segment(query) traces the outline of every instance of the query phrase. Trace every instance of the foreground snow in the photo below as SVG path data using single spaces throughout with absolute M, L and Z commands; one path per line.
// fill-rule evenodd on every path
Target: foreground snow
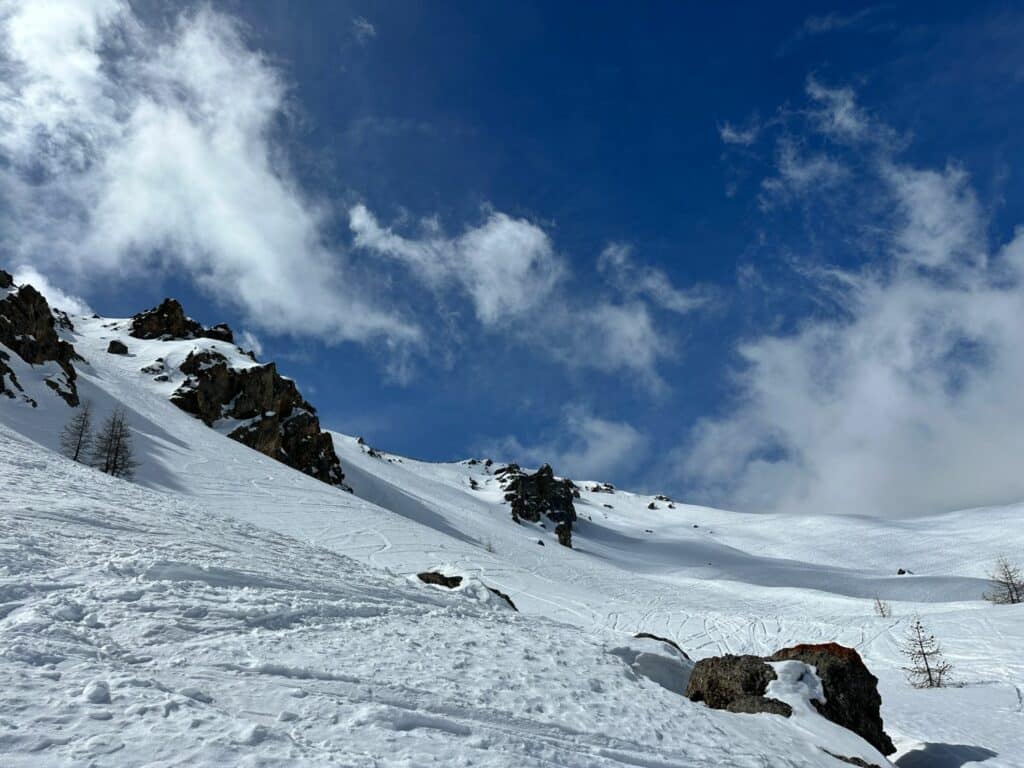
M 181 379 L 173 370 L 195 346 L 215 346 L 246 364 L 237 352 L 209 340 L 144 342 L 125 336 L 125 322 L 76 317 L 81 395 L 103 412 L 117 402 L 128 407 L 143 465 L 136 485 L 118 482 L 65 461 L 22 437 L 52 448 L 69 409 L 43 390 L 38 409 L 0 401 L 0 461 L 4 529 L 0 554 L 0 654 L 12 694 L 0 704 L 0 764 L 87 764 L 89 750 L 120 749 L 96 764 L 235 764 L 260 761 L 368 765 L 840 765 L 820 751 L 800 720 L 709 712 L 644 676 L 661 664 L 639 664 L 631 635 L 642 630 L 673 638 L 695 658 L 727 652 L 766 654 L 797 642 L 835 641 L 856 647 L 880 681 L 885 725 L 900 749 L 899 766 L 1024 765 L 1022 611 L 981 602 L 985 570 L 997 555 L 1021 552 L 1020 507 L 973 510 L 904 522 L 844 517 L 803 518 L 749 515 L 653 501 L 650 496 L 583 492 L 572 552 L 558 546 L 549 529 L 513 524 L 493 477 L 481 463 L 428 464 L 394 456 L 374 457 L 352 437 L 333 436 L 355 496 L 324 485 L 224 438 L 166 401 Z M 897 644 L 914 613 L 940 638 L 963 688 L 912 691 L 903 679 Z M 475 599 L 479 589 L 450 594 L 409 582 L 410 573 L 440 566 L 508 592 L 523 614 Z M 894 619 L 877 619 L 871 610 L 875 594 L 893 602 Z M 143 371 L 160 357 L 167 361 L 168 382 Z M 129 357 L 106 355 L 110 338 L 126 340 Z

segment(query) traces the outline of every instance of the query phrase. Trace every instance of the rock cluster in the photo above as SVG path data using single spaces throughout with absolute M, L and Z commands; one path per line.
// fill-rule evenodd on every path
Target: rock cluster
M 233 344 L 233 333 L 226 324 L 218 324 L 207 328 L 185 315 L 182 305 L 176 299 L 166 298 L 159 306 L 133 315 L 130 335 L 142 339 L 172 338 L 176 339 L 199 338 L 209 338 Z
M 225 357 L 214 350 L 192 352 L 179 367 L 189 378 L 170 398 L 181 409 L 198 417 L 210 426 L 227 418 L 240 422 L 227 436 L 328 484 L 343 486 L 344 475 L 329 434 L 322 431 L 314 408 L 303 398 L 292 380 L 282 377 L 272 363 L 240 369 L 232 368 Z
M 16 287 L 10 274 L 0 270 L 0 287 L 5 293 L 0 295 L 0 343 L 32 366 L 54 362 L 61 372 L 46 378 L 44 382 L 72 407 L 79 405 L 76 383 L 77 375 L 72 363 L 80 358 L 72 345 L 59 337 L 53 312 L 44 297 L 30 285 Z M 23 392 L 23 388 L 7 363 L 10 358 L 6 351 L 0 350 L 0 393 L 13 398 L 16 392 Z
M 572 523 L 578 519 L 573 500 L 579 497 L 579 491 L 571 480 L 556 477 L 550 465 L 544 464 L 533 474 L 526 473 L 517 464 L 510 464 L 494 472 L 505 491 L 505 500 L 511 503 L 513 519 L 540 523 L 542 515 L 556 523 L 556 533 L 562 545 L 571 547 L 571 537 Z
M 884 755 L 893 754 L 895 748 L 889 736 L 885 733 L 880 713 L 881 699 L 877 690 L 877 680 L 866 667 L 856 650 L 833 643 L 800 645 L 780 650 L 770 657 L 726 655 L 697 661 L 685 693 L 691 700 L 704 702 L 710 707 L 735 712 L 765 712 L 789 716 L 792 712 L 790 705 L 765 696 L 769 682 L 776 678 L 775 672 L 767 662 L 797 660 L 815 668 L 825 696 L 825 702 L 813 701 L 820 714 L 829 720 L 856 733 Z

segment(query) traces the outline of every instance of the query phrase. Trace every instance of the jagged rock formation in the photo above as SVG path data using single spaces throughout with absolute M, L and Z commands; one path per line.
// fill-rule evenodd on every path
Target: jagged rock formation
M 885 733 L 880 713 L 881 699 L 877 690 L 877 680 L 866 667 L 856 650 L 833 643 L 800 645 L 780 650 L 770 657 L 725 655 L 697 661 L 685 693 L 691 700 L 704 702 L 710 707 L 735 712 L 765 712 L 789 716 L 792 712 L 790 705 L 765 696 L 768 684 L 777 677 L 768 662 L 796 660 L 814 667 L 825 695 L 825 703 L 814 700 L 814 706 L 823 717 L 857 734 L 884 755 L 893 754 L 895 748 L 889 736 Z
M 181 409 L 198 417 L 210 427 L 226 418 L 240 422 L 227 436 L 326 483 L 344 487 L 344 475 L 330 436 L 321 430 L 315 408 L 303 399 L 293 381 L 279 375 L 273 363 L 238 369 L 230 367 L 225 356 L 211 350 L 192 352 L 179 367 L 189 378 L 170 398 Z
M 122 355 L 128 355 L 128 347 L 121 341 L 115 339 L 110 341 L 107 351 L 109 354 Z
M 515 464 L 510 464 L 495 472 L 505 491 L 505 500 L 511 503 L 513 519 L 517 522 L 521 519 L 540 523 L 542 514 L 557 524 L 556 533 L 562 545 L 571 547 L 571 537 L 572 523 L 578 519 L 572 499 L 580 497 L 578 489 L 571 480 L 556 478 L 550 465 L 545 464 L 532 474 L 528 474 Z
M 207 328 L 185 315 L 183 308 L 176 299 L 166 298 L 159 306 L 133 315 L 130 335 L 142 339 L 173 338 L 179 339 L 196 338 L 209 338 L 233 344 L 233 333 L 227 325 L 222 323 Z
M 46 376 L 45 383 L 72 407 L 79 405 L 76 383 L 77 375 L 72 363 L 79 358 L 72 345 L 59 337 L 53 312 L 44 297 L 30 285 L 16 287 L 10 273 L 0 270 L 0 343 L 27 363 L 34 366 L 53 362 L 61 372 Z M 0 348 L 0 394 L 13 398 L 19 393 L 35 407 L 35 401 L 24 395 L 23 388 L 9 365 L 10 355 Z

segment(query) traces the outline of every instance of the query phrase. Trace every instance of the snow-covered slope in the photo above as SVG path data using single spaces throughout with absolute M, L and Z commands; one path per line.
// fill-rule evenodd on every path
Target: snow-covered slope
M 105 672 L 102 633 L 83 617 L 110 611 L 129 654 L 151 655 L 149 676 L 170 689 L 204 686 L 215 702 L 179 701 L 179 711 L 211 717 L 189 741 L 197 760 L 231 765 L 247 758 L 324 760 L 342 764 L 545 765 L 833 765 L 794 719 L 711 712 L 641 677 L 614 651 L 639 630 L 671 637 L 695 658 L 726 652 L 766 654 L 796 642 L 835 641 L 856 647 L 879 679 L 886 727 L 901 750 L 900 766 L 1024 765 L 1023 664 L 1017 655 L 1024 619 L 1018 609 L 982 603 L 985 570 L 997 555 L 1021 551 L 1020 507 L 974 510 L 903 522 L 858 518 L 745 515 L 666 502 L 622 492 L 595 493 L 582 481 L 573 551 L 559 546 L 549 528 L 513 523 L 491 469 L 480 463 L 429 464 L 386 454 L 375 456 L 353 438 L 334 434 L 335 446 L 355 495 L 330 487 L 235 443 L 177 409 L 167 398 L 184 379 L 176 368 L 194 348 L 215 348 L 240 366 L 252 363 L 233 347 L 213 340 L 140 341 L 127 336 L 128 322 L 74 317 L 79 393 L 103 413 L 119 402 L 129 409 L 142 464 L 135 487 L 68 463 L 16 434 L 52 448 L 70 409 L 52 394 L 36 408 L 1 401 L 5 512 L 4 557 L 4 603 L 18 603 L 0 623 L 0 638 L 14 648 L 22 618 L 46 614 L 66 596 L 85 611 L 68 626 L 43 617 L 24 632 L 72 634 L 86 646 L 33 666 L 32 658 L 4 658 L 23 679 L 21 705 L 0 710 L 0 749 L 21 754 L 47 728 L 26 718 L 51 716 L 70 741 L 40 750 L 28 764 L 69 761 L 89 740 L 137 742 L 121 721 L 93 720 L 74 690 Z M 963 687 L 915 692 L 904 683 L 897 643 L 914 613 L 941 639 Z M 465 574 L 510 594 L 522 615 L 473 602 L 473 589 L 448 596 L 406 581 L 408 575 L 435 566 Z M 281 627 L 226 620 L 213 607 L 249 602 L 254 614 L 296 611 Z M 76 714 L 46 714 L 47 705 L 27 700 L 35 686 L 49 691 L 47 702 L 72 701 Z M 193 596 L 200 618 L 167 615 L 157 596 L 190 611 L 181 590 Z M 124 687 L 121 712 L 160 689 Z M 894 618 L 880 619 L 871 610 L 875 594 L 893 603 Z M 105 549 L 139 565 L 120 571 L 96 553 Z M 152 732 L 170 748 L 178 728 L 165 723 Z M 105 353 L 112 337 L 128 344 L 128 357 Z M 373 605 L 374 616 L 354 615 L 335 605 Z M 105 591 L 142 592 L 136 600 L 101 599 Z M 167 382 L 144 370 L 163 358 Z M 291 686 L 297 688 L 308 710 L 285 698 Z M 299 707 L 300 721 L 274 719 Z M 73 674 L 66 658 L 81 660 Z M 32 583 L 61 585 L 50 592 Z

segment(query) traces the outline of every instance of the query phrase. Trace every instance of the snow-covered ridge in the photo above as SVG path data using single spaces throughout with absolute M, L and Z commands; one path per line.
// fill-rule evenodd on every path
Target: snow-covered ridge
M 986 760 L 985 766 L 1018 766 L 1024 753 L 1018 693 L 1024 674 L 1017 647 L 1024 628 L 1018 611 L 982 603 L 986 570 L 998 554 L 1021 550 L 1020 507 L 965 511 L 898 523 L 864 517 L 805 518 L 736 514 L 610 489 L 579 479 L 572 550 L 558 546 L 551 524 L 515 524 L 496 471 L 502 462 L 427 463 L 374 450 L 339 432 L 330 436 L 355 494 L 344 493 L 228 439 L 169 401 L 187 379 L 180 367 L 190 354 L 213 349 L 239 368 L 258 364 L 217 338 L 135 340 L 129 320 L 76 317 L 66 335 L 80 354 L 78 389 L 102 413 L 119 404 L 128 410 L 141 462 L 136 487 L 116 482 L 51 454 L 70 408 L 44 386 L 38 408 L 0 398 L 3 492 L 12 524 L 2 534 L 4 603 L 19 603 L 0 619 L 0 645 L 29 642 L 11 633 L 25 614 L 67 594 L 88 610 L 76 624 L 25 624 L 29 632 L 76 633 L 92 648 L 103 647 L 84 616 L 115 609 L 118 642 L 138 656 L 162 646 L 148 675 L 175 692 L 195 688 L 215 701 L 174 700 L 190 718 L 222 718 L 193 738 L 177 719 L 174 733 L 146 721 L 152 743 L 163 747 L 183 737 L 198 764 L 236 764 L 251 759 L 360 765 L 420 763 L 498 765 L 840 765 L 819 750 L 819 734 L 780 717 L 711 712 L 663 686 L 679 674 L 637 650 L 632 636 L 642 630 L 673 639 L 695 659 L 731 652 L 766 656 L 796 643 L 834 641 L 856 648 L 879 681 L 883 715 L 901 766 L 942 765 L 939 759 Z M 26 765 L 84 762 L 87 741 L 124 743 L 104 764 L 136 764 L 130 751 L 143 737 L 119 718 L 132 704 L 107 672 L 111 720 L 93 720 L 86 688 L 99 675 L 97 658 L 78 651 L 36 666 L 29 659 L 3 659 L 20 687 L 21 715 L 0 707 L 0 747 Z M 130 596 L 151 582 L 176 584 L 169 593 L 188 612 L 192 606 L 177 590 L 187 590 L 208 612 L 244 597 L 296 604 L 296 621 L 276 627 L 204 620 L 191 632 L 148 591 L 136 601 L 91 601 L 90 584 Z M 903 680 L 897 643 L 916 612 L 940 638 L 964 688 L 914 692 Z M 386 604 L 393 594 L 428 608 L 355 625 L 301 608 L 323 602 L 322 591 L 283 588 L 306 578 L 360 584 Z M 509 593 L 521 613 L 493 610 L 469 589 L 448 593 L 408 580 L 415 573 L 436 568 Z M 50 701 L 75 702 L 61 717 L 89 727 L 25 757 Z M 105 547 L 129 560 L 141 551 L 154 559 L 117 574 L 96 554 Z M 278 697 L 288 686 L 307 689 L 316 717 Z M 66 585 L 17 598 L 27 581 L 17 573 L 30 573 L 33 583 Z M 97 538 L 90 561 L 80 564 L 72 544 Z M 875 594 L 890 602 L 895 616 L 883 620 L 872 613 Z M 107 354 L 112 339 L 126 343 L 128 355 Z M 40 704 L 25 703 L 32 688 L 47 691 Z M 25 364 L 21 379 L 35 383 L 39 370 Z M 393 684 L 418 690 L 404 699 L 388 686 Z M 158 624 L 175 642 L 156 640 Z

